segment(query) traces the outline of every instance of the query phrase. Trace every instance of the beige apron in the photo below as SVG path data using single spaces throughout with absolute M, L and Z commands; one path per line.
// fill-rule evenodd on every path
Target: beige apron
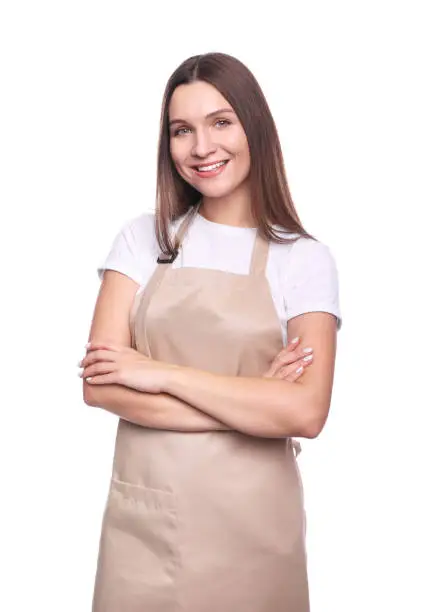
M 305 519 L 301 479 L 296 461 L 300 446 L 292 440 L 254 437 L 233 431 L 187 433 L 146 428 L 119 419 L 111 484 L 104 515 L 92 612 L 307 612 L 309 608 L 305 544 Z M 171 263 L 160 263 L 142 294 L 138 293 L 130 316 L 135 348 L 154 359 L 229 376 L 262 376 L 283 345 L 280 325 L 265 274 L 269 243 L 257 234 L 249 274 L 243 275 L 201 268 L 172 268 Z M 180 242 L 197 212 L 196 206 L 185 218 L 178 232 Z

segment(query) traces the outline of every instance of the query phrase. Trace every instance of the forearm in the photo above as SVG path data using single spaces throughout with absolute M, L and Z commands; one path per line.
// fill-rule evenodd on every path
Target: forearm
M 193 407 L 186 402 L 164 393 L 157 394 L 143 393 L 124 386 L 113 384 L 96 386 L 92 386 L 84 381 L 84 398 L 86 403 L 92 406 L 102 408 L 132 423 L 150 428 L 188 432 L 220 431 L 232 429 L 227 425 L 223 424 L 215 418 Z
M 225 423 L 234 429 L 250 435 L 264 437 L 286 437 L 291 436 L 314 437 L 313 411 L 312 407 L 313 399 L 305 386 L 299 383 L 272 378 L 255 378 L 219 376 L 204 371 L 188 368 L 177 368 L 168 375 L 164 391 L 194 406 L 212 417 Z

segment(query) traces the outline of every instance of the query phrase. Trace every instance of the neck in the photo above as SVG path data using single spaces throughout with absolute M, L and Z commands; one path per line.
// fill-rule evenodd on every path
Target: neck
M 220 224 L 241 227 L 256 227 L 256 223 L 252 216 L 251 207 L 250 195 L 244 192 L 231 194 L 219 198 L 203 197 L 199 211 L 202 216 L 208 220 Z

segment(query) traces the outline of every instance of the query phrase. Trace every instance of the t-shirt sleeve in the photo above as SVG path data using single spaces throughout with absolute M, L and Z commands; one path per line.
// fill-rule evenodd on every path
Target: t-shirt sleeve
M 337 319 L 337 330 L 341 329 L 342 321 L 339 300 L 339 292 L 338 271 L 334 257 L 328 246 L 318 241 L 302 237 L 293 244 L 285 271 L 284 286 L 285 305 L 287 314 L 287 321 L 303 313 L 321 311 L 333 314 Z
M 142 285 L 148 265 L 153 261 L 155 247 L 153 233 L 152 216 L 148 215 L 143 215 L 132 219 L 125 223 L 114 239 L 107 255 L 99 264 L 97 268 L 97 272 L 100 280 L 103 279 L 104 271 L 108 269 L 120 272 L 134 280 L 137 284 Z

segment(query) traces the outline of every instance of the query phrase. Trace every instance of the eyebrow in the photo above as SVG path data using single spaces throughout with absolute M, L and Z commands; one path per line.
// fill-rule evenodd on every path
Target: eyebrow
M 206 119 L 210 118 L 219 114 L 226 113 L 233 113 L 235 112 L 231 109 L 227 108 L 223 108 L 212 112 L 206 115 L 205 118 Z M 176 123 L 189 123 L 185 120 L 181 119 L 174 119 L 169 122 L 169 126 L 171 126 Z

